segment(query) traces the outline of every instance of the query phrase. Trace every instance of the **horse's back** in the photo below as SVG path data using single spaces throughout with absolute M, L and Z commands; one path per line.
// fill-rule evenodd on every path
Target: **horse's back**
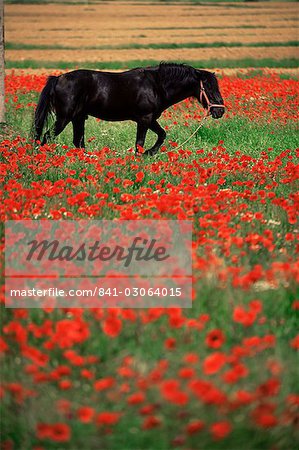
M 101 83 L 109 84 L 122 83 L 131 81 L 137 83 L 145 78 L 145 70 L 137 68 L 126 71 L 120 72 L 96 71 L 97 70 L 79 69 L 68 72 L 59 76 L 59 80 L 60 84 L 72 83 L 81 86 L 88 87 L 86 84 L 91 83 L 90 87 L 92 87 L 94 83 L 100 84 Z

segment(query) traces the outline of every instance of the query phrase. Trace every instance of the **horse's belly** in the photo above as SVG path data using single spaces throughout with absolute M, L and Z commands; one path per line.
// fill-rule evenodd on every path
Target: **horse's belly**
M 101 119 L 101 120 L 112 121 L 134 120 L 133 114 L 130 111 L 121 109 L 113 108 L 114 109 L 110 108 L 96 107 L 98 108 L 93 108 L 88 111 L 87 114 L 94 117 Z
M 136 93 L 127 96 L 122 90 L 109 90 L 111 91 L 101 93 L 102 95 L 98 96 L 94 101 L 89 104 L 87 114 L 103 120 L 112 121 L 118 121 L 129 120 L 138 121 L 138 118 L 154 112 L 155 107 L 147 96 L 137 96 Z
M 97 111 L 93 112 L 90 112 L 87 114 L 102 120 L 109 121 L 118 121 L 131 120 L 135 120 L 130 115 L 122 113 L 118 113 L 106 111 Z

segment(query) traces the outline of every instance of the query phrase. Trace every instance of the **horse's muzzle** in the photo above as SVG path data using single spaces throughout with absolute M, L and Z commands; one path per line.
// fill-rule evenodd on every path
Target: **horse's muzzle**
M 224 106 L 222 107 L 216 106 L 218 107 L 211 107 L 210 112 L 213 119 L 218 119 L 222 117 L 225 111 L 225 107 Z

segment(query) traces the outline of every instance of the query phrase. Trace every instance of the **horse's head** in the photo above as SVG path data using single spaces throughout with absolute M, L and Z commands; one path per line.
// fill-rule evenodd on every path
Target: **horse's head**
M 207 111 L 207 115 L 211 114 L 214 119 L 218 119 L 222 117 L 225 111 L 224 103 L 219 88 L 218 82 L 215 74 L 205 70 L 197 70 L 198 77 L 199 83 L 199 90 L 196 96 L 202 105 Z

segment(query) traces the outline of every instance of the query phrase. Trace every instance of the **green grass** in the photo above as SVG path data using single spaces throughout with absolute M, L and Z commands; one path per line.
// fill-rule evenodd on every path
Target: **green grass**
M 162 61 L 158 60 L 132 60 L 119 62 L 115 61 L 99 62 L 92 62 L 88 61 L 82 62 L 60 61 L 47 61 L 27 59 L 28 60 L 12 60 L 6 61 L 6 68 L 26 69 L 29 68 L 71 69 L 81 67 L 92 69 L 116 69 L 128 69 L 143 66 L 157 65 Z M 272 68 L 298 68 L 299 64 L 299 59 L 295 58 L 278 59 L 266 58 L 259 59 L 247 58 L 242 59 L 230 60 L 209 59 L 211 60 L 177 60 L 176 62 L 185 63 L 200 68 L 244 68 L 250 67 L 255 68 L 261 68 L 265 67 Z
M 299 41 L 271 42 L 256 42 L 250 43 L 234 42 L 214 41 L 216 42 L 203 43 L 197 42 L 175 43 L 155 43 L 143 44 L 135 43 L 120 45 L 109 45 L 87 46 L 73 46 L 53 45 L 31 44 L 27 44 L 10 42 L 6 42 L 5 46 L 6 50 L 22 50 L 46 49 L 80 50 L 94 50 L 117 49 L 121 50 L 126 49 L 168 49 L 191 48 L 204 48 L 235 47 L 299 47 Z
M 228 118 L 224 118 L 218 121 L 210 118 L 194 137 L 186 144 L 184 148 L 210 148 L 220 140 L 224 140 L 227 148 L 233 152 L 239 149 L 246 153 L 249 148 L 252 156 L 258 156 L 262 148 L 266 149 L 272 147 L 278 151 L 288 148 L 295 148 L 299 146 L 299 138 L 296 132 L 297 126 L 295 122 L 290 121 L 283 126 L 274 121 L 269 123 L 265 120 L 251 121 L 244 117 L 235 117 Z M 98 123 L 95 118 L 90 117 L 86 122 L 86 142 L 89 149 L 106 147 L 123 152 L 134 145 L 136 129 L 135 123 L 129 121 L 121 122 L 112 122 L 102 121 Z M 26 108 L 15 111 L 8 106 L 7 115 L 7 122 L 13 129 L 13 134 L 30 137 L 30 132 L 33 120 L 33 111 L 29 112 Z M 198 122 L 193 119 L 188 119 L 189 127 L 175 126 L 168 131 L 166 141 L 171 140 L 180 143 L 186 140 L 198 126 Z M 72 146 L 72 127 L 70 123 L 66 128 L 55 140 L 57 144 Z M 23 104 L 37 100 L 37 94 L 19 95 L 19 102 Z M 148 148 L 154 142 L 155 134 L 149 131 L 147 137 L 147 144 Z M 181 112 L 173 113 L 173 120 L 181 121 Z M 158 121 L 164 126 L 170 123 L 162 118 Z M 87 138 L 96 137 L 91 144 L 87 144 Z M 65 150 L 57 150 L 63 154 Z

